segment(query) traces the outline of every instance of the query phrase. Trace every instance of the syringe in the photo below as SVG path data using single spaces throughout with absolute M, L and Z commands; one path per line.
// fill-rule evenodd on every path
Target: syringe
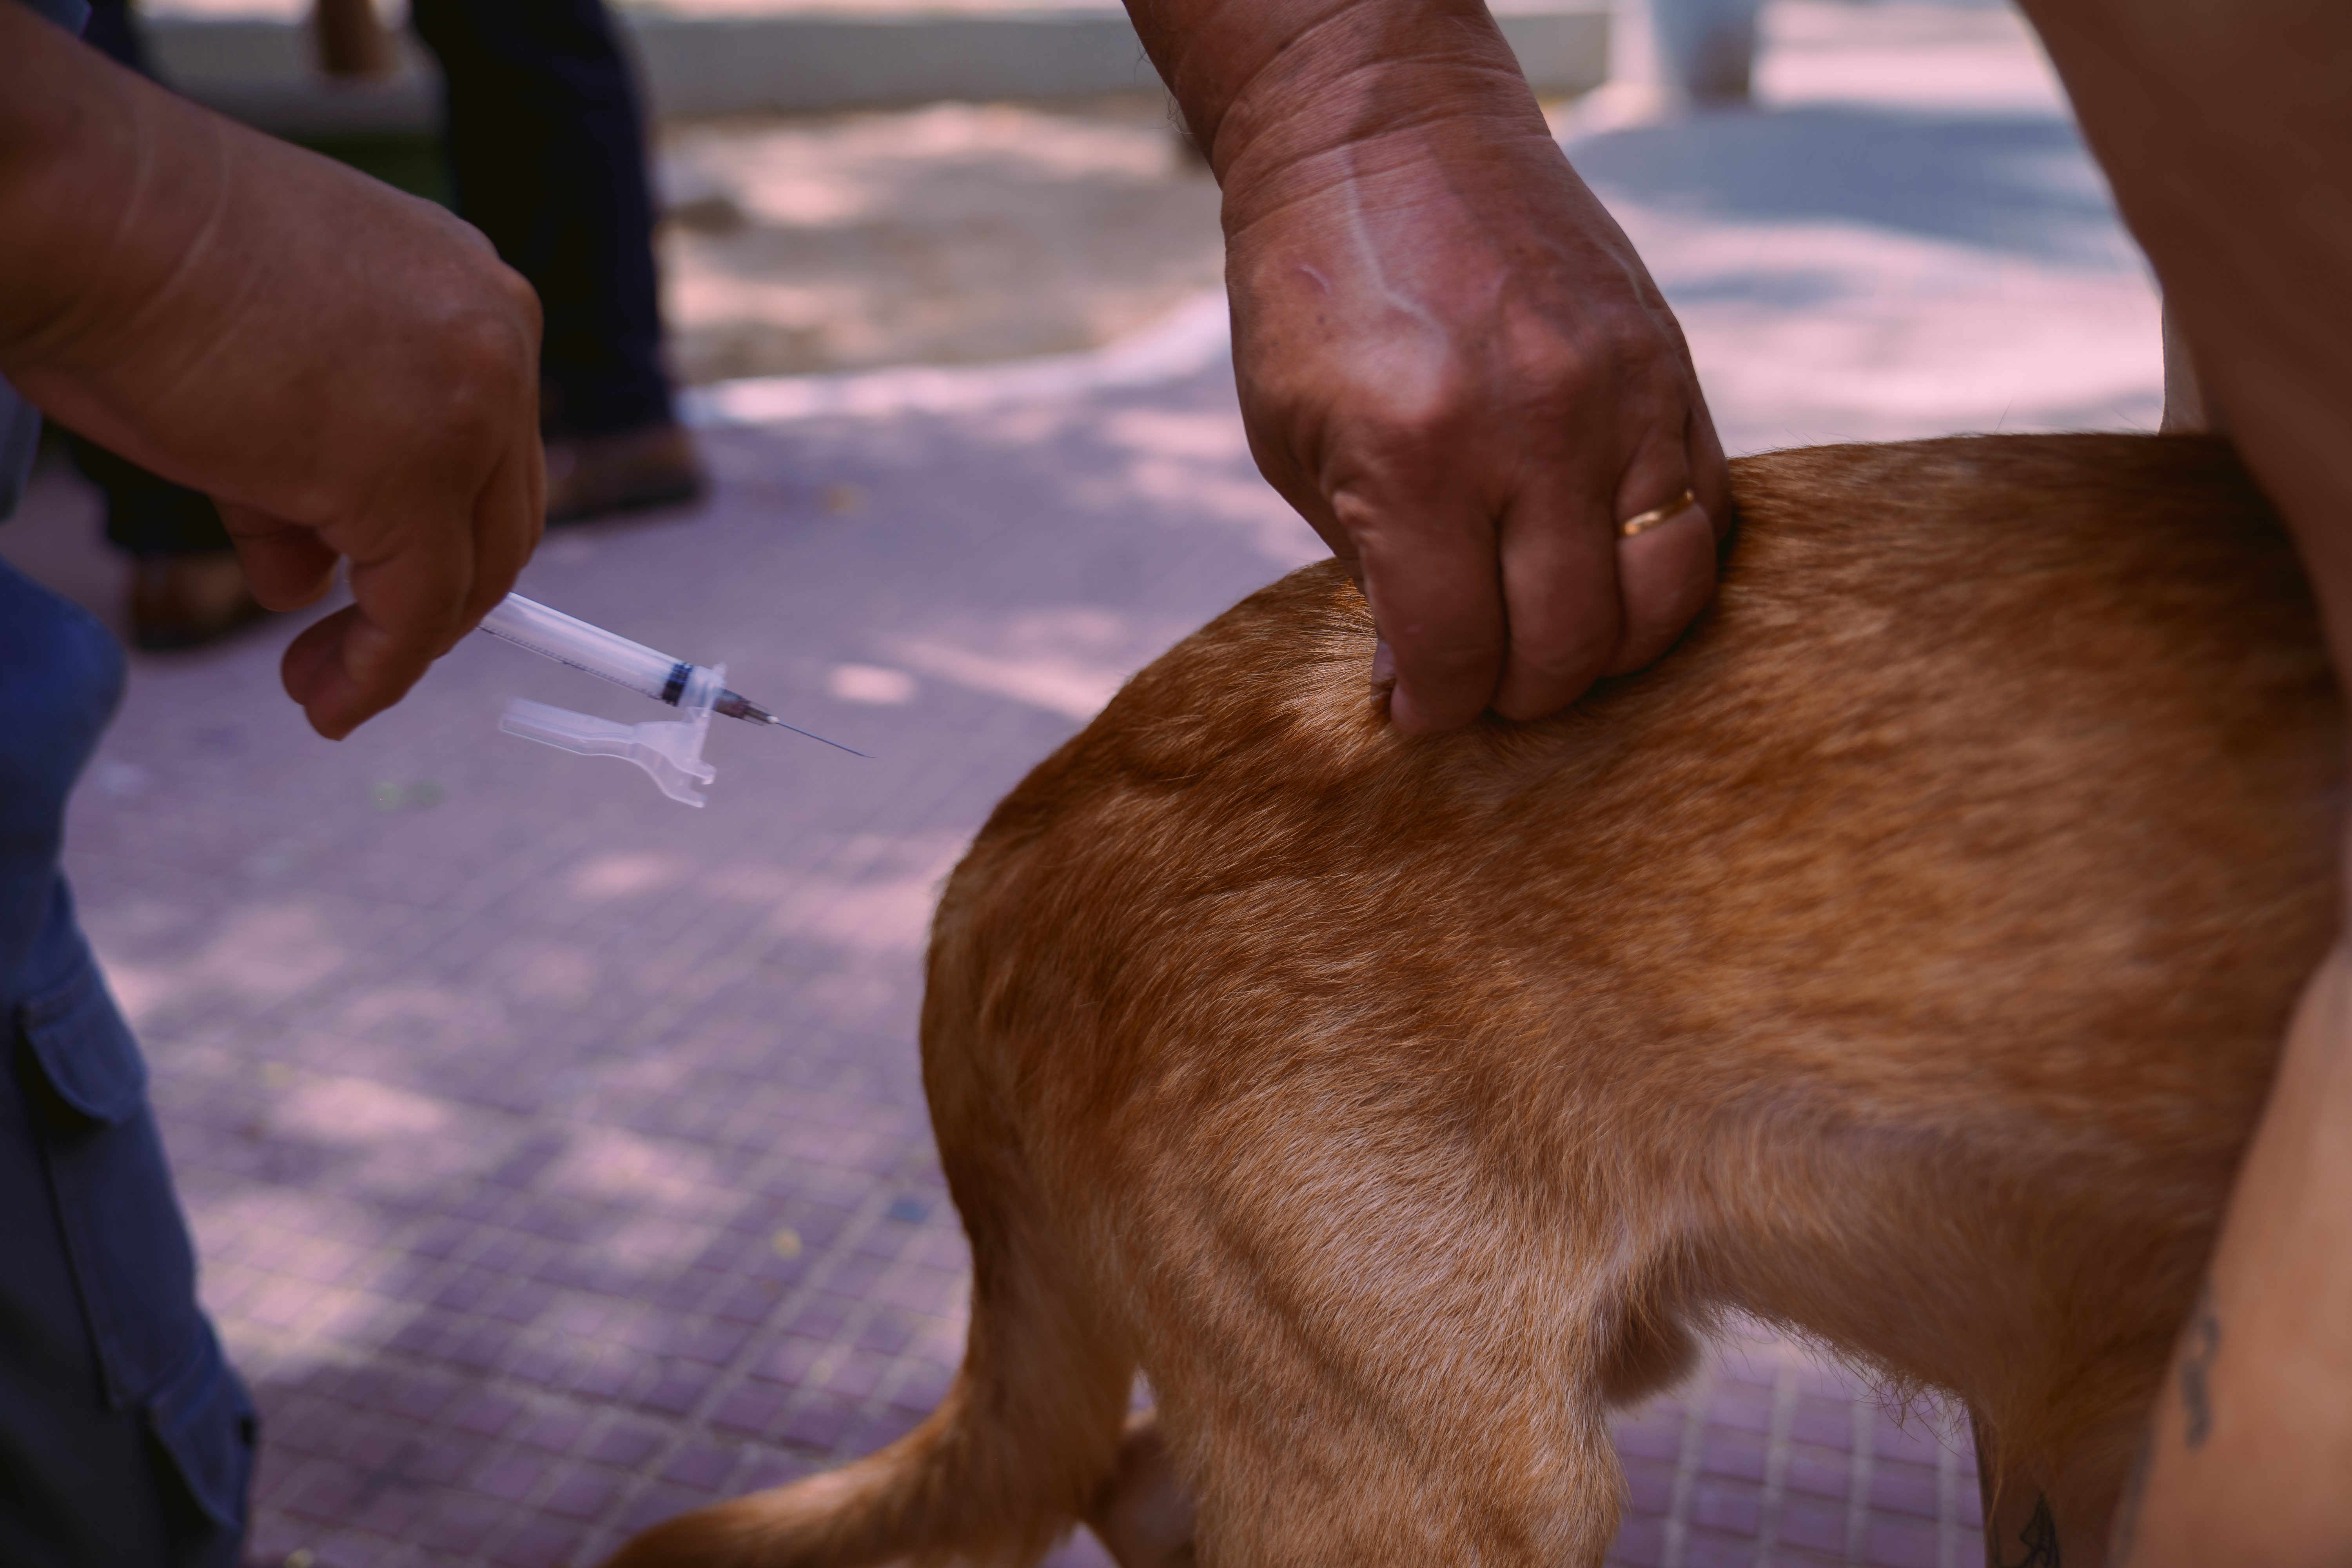
M 676 707 L 699 668 L 512 593 L 486 614 L 479 629 L 519 647 Z M 730 689 L 722 690 L 709 707 L 712 712 L 752 722 L 780 727 L 862 757 L 867 754 L 788 723 Z

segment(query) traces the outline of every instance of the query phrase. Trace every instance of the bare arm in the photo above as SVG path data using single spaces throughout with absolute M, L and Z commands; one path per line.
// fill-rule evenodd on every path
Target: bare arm
M 1390 710 L 1401 727 L 1422 731 L 1465 722 L 1489 706 L 1520 720 L 1557 710 L 1598 676 L 1638 668 L 1660 655 L 1711 596 L 1717 544 L 1730 521 L 1726 467 L 1676 324 L 1626 240 L 1555 145 L 1498 30 L 1477 0 L 1130 0 L 1131 14 L 1223 185 L 1238 384 L 1254 454 L 1268 477 L 1364 584 L 1398 676 Z M 1617 524 L 1691 491 L 1698 503 L 1636 537 L 1621 540 Z
M 2338 0 L 2026 0 L 2129 222 L 2163 281 L 2168 316 L 2186 331 L 2207 402 L 2293 530 L 2315 587 L 2340 680 L 2352 669 L 2352 10 Z M 2116 1559 L 2134 1564 L 2323 1564 L 2352 1561 L 2352 954 L 2341 940 L 2305 995 L 2288 1036 L 2277 1082 L 2232 1194 L 2207 1297 L 2184 1331 L 2142 1474 L 2118 1514 Z
M 509 587 L 539 533 L 542 481 L 536 424 L 537 300 L 475 232 L 439 209 L 172 98 L 15 5 L 0 4 L 0 372 L 35 403 L 112 448 L 216 498 L 257 595 L 277 608 L 310 602 L 326 590 L 338 557 L 348 559 L 355 605 L 309 628 L 288 651 L 285 683 L 320 733 L 339 737 L 394 701 Z

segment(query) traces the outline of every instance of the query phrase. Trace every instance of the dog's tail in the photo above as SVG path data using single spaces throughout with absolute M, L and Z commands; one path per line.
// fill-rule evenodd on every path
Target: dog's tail
M 1115 1471 L 1133 1363 L 1084 1309 L 1084 1299 L 1024 1247 L 1012 1257 L 968 1214 L 976 1256 L 971 1321 L 963 1364 L 941 1405 L 913 1433 L 843 1468 L 675 1518 L 630 1541 L 607 1568 L 846 1568 L 883 1563 L 1020 1564 L 1036 1562 L 1080 1517 Z
M 1131 1346 L 1105 1310 L 1085 1260 L 1089 1250 L 1057 1231 L 1037 1188 L 1022 1132 L 1004 1118 L 1023 1097 L 1001 1095 L 990 1080 L 990 1055 L 977 1039 L 982 966 L 967 953 L 940 954 L 958 936 L 945 928 L 936 940 L 924 1010 L 926 1079 L 941 1158 L 972 1248 L 971 1314 L 963 1363 L 943 1402 L 920 1426 L 891 1445 L 841 1469 L 675 1518 L 631 1540 L 607 1568 L 850 1568 L 884 1563 L 999 1564 L 1033 1563 L 1081 1518 L 1116 1472 L 1135 1365 Z

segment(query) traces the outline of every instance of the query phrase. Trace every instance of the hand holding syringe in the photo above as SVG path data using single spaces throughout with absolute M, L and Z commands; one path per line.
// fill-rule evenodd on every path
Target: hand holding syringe
M 683 721 L 624 725 L 522 699 L 510 700 L 499 725 L 504 731 L 582 754 L 619 756 L 638 763 L 671 798 L 698 806 L 707 799 L 690 785 L 710 782 L 716 771 L 699 756 L 711 713 L 787 729 L 861 757 L 866 754 L 788 723 L 725 687 L 725 665 L 701 667 L 673 658 L 516 595 L 509 595 L 485 616 L 480 631 L 687 711 Z

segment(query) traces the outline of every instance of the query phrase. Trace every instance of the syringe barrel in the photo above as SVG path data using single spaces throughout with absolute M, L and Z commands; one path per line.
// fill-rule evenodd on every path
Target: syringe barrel
M 484 616 L 480 629 L 530 650 L 675 706 L 695 667 L 516 595 L 509 595 Z

